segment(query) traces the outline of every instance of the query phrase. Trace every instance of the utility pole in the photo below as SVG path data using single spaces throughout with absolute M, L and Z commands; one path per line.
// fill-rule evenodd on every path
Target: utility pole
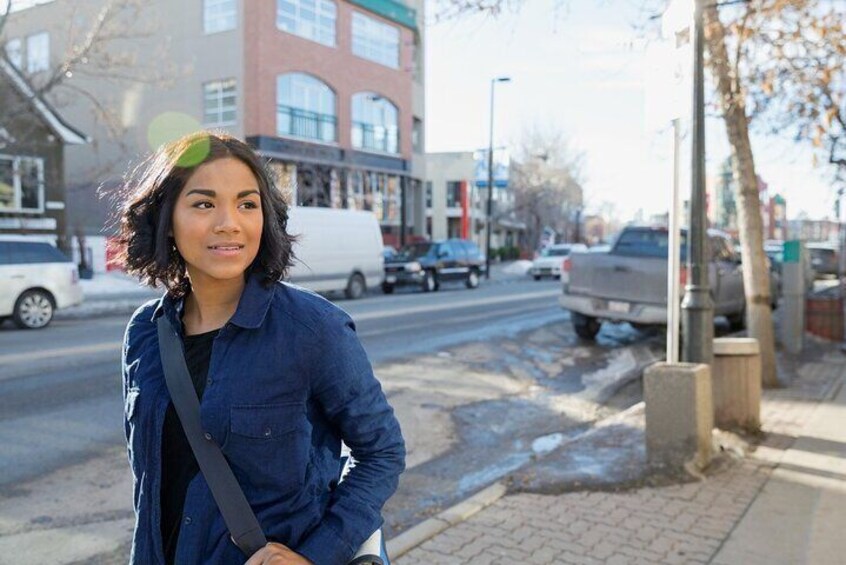
M 485 256 L 486 266 L 485 275 L 486 279 L 490 279 L 490 261 L 491 249 L 492 215 L 493 183 L 493 143 L 494 121 L 494 98 L 495 86 L 497 82 L 508 82 L 512 79 L 508 77 L 498 77 L 491 80 L 490 95 L 490 117 L 489 140 L 488 152 L 487 205 L 486 214 L 487 218 L 486 243 L 486 249 Z
M 704 0 L 695 0 L 693 44 L 694 57 L 692 143 L 692 187 L 688 241 L 688 267 L 690 276 L 682 305 L 683 343 L 683 360 L 693 363 L 713 364 L 713 315 L 714 309 L 709 287 L 709 258 L 707 254 L 707 228 L 705 170 L 704 66 Z

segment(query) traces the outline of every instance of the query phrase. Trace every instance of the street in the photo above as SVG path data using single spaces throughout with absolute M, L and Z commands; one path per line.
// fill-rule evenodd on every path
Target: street
M 559 283 L 517 278 L 485 284 L 471 292 L 456 284 L 431 295 L 408 290 L 389 297 L 377 293 L 361 301 L 337 301 L 356 320 L 358 332 L 402 424 L 408 447 L 408 467 L 398 492 L 385 509 L 386 532 L 390 536 L 507 475 L 539 454 L 552 450 L 570 435 L 586 430 L 621 387 L 635 379 L 644 365 L 657 359 L 662 341 L 621 326 L 604 332 L 596 344 L 581 343 L 572 332 L 568 314 L 557 306 Z M 61 527 L 72 540 L 94 522 L 107 522 L 119 530 L 120 546 L 103 539 L 101 544 L 82 543 L 80 561 L 102 554 L 105 563 L 125 561 L 128 539 L 124 530 L 132 521 L 129 474 L 124 451 L 119 365 L 121 336 L 128 317 L 114 315 L 93 319 L 63 319 L 36 333 L 16 330 L 9 324 L 0 328 L 0 498 L 0 516 L 14 516 L 0 526 L 0 535 L 17 548 L 34 545 L 34 537 Z M 100 501 L 82 509 L 65 503 L 69 500 Z M 636 395 L 622 400 L 622 409 L 640 400 Z

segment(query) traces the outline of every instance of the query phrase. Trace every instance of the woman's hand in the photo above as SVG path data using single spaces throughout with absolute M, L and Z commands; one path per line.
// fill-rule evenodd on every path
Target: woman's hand
M 312 565 L 311 561 L 293 551 L 281 543 L 269 542 L 265 547 L 253 554 L 244 565 Z

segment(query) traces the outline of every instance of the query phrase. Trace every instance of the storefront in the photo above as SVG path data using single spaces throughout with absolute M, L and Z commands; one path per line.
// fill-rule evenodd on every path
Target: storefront
M 372 211 L 381 225 L 385 245 L 402 245 L 412 232 L 414 213 L 414 191 L 422 191 L 422 182 L 410 176 L 410 162 L 395 156 L 357 151 L 281 138 L 258 136 L 246 139 L 260 154 L 269 159 L 269 167 L 274 174 L 279 188 L 284 192 L 289 202 L 299 205 Z

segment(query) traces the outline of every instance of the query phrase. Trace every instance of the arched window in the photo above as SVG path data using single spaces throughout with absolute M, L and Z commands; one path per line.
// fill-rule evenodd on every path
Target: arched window
M 336 30 L 337 8 L 333 0 L 277 0 L 277 11 L 276 20 L 278 29 L 282 30 L 319 43 L 332 47 L 336 45 Z
M 292 136 L 328 142 L 336 142 L 337 124 L 335 94 L 329 86 L 320 80 L 310 75 L 302 73 L 287 73 L 277 77 L 277 135 Z
M 399 153 L 398 118 L 398 108 L 387 99 L 378 94 L 370 92 L 362 92 L 352 96 L 352 145 L 357 148 L 388 153 Z

